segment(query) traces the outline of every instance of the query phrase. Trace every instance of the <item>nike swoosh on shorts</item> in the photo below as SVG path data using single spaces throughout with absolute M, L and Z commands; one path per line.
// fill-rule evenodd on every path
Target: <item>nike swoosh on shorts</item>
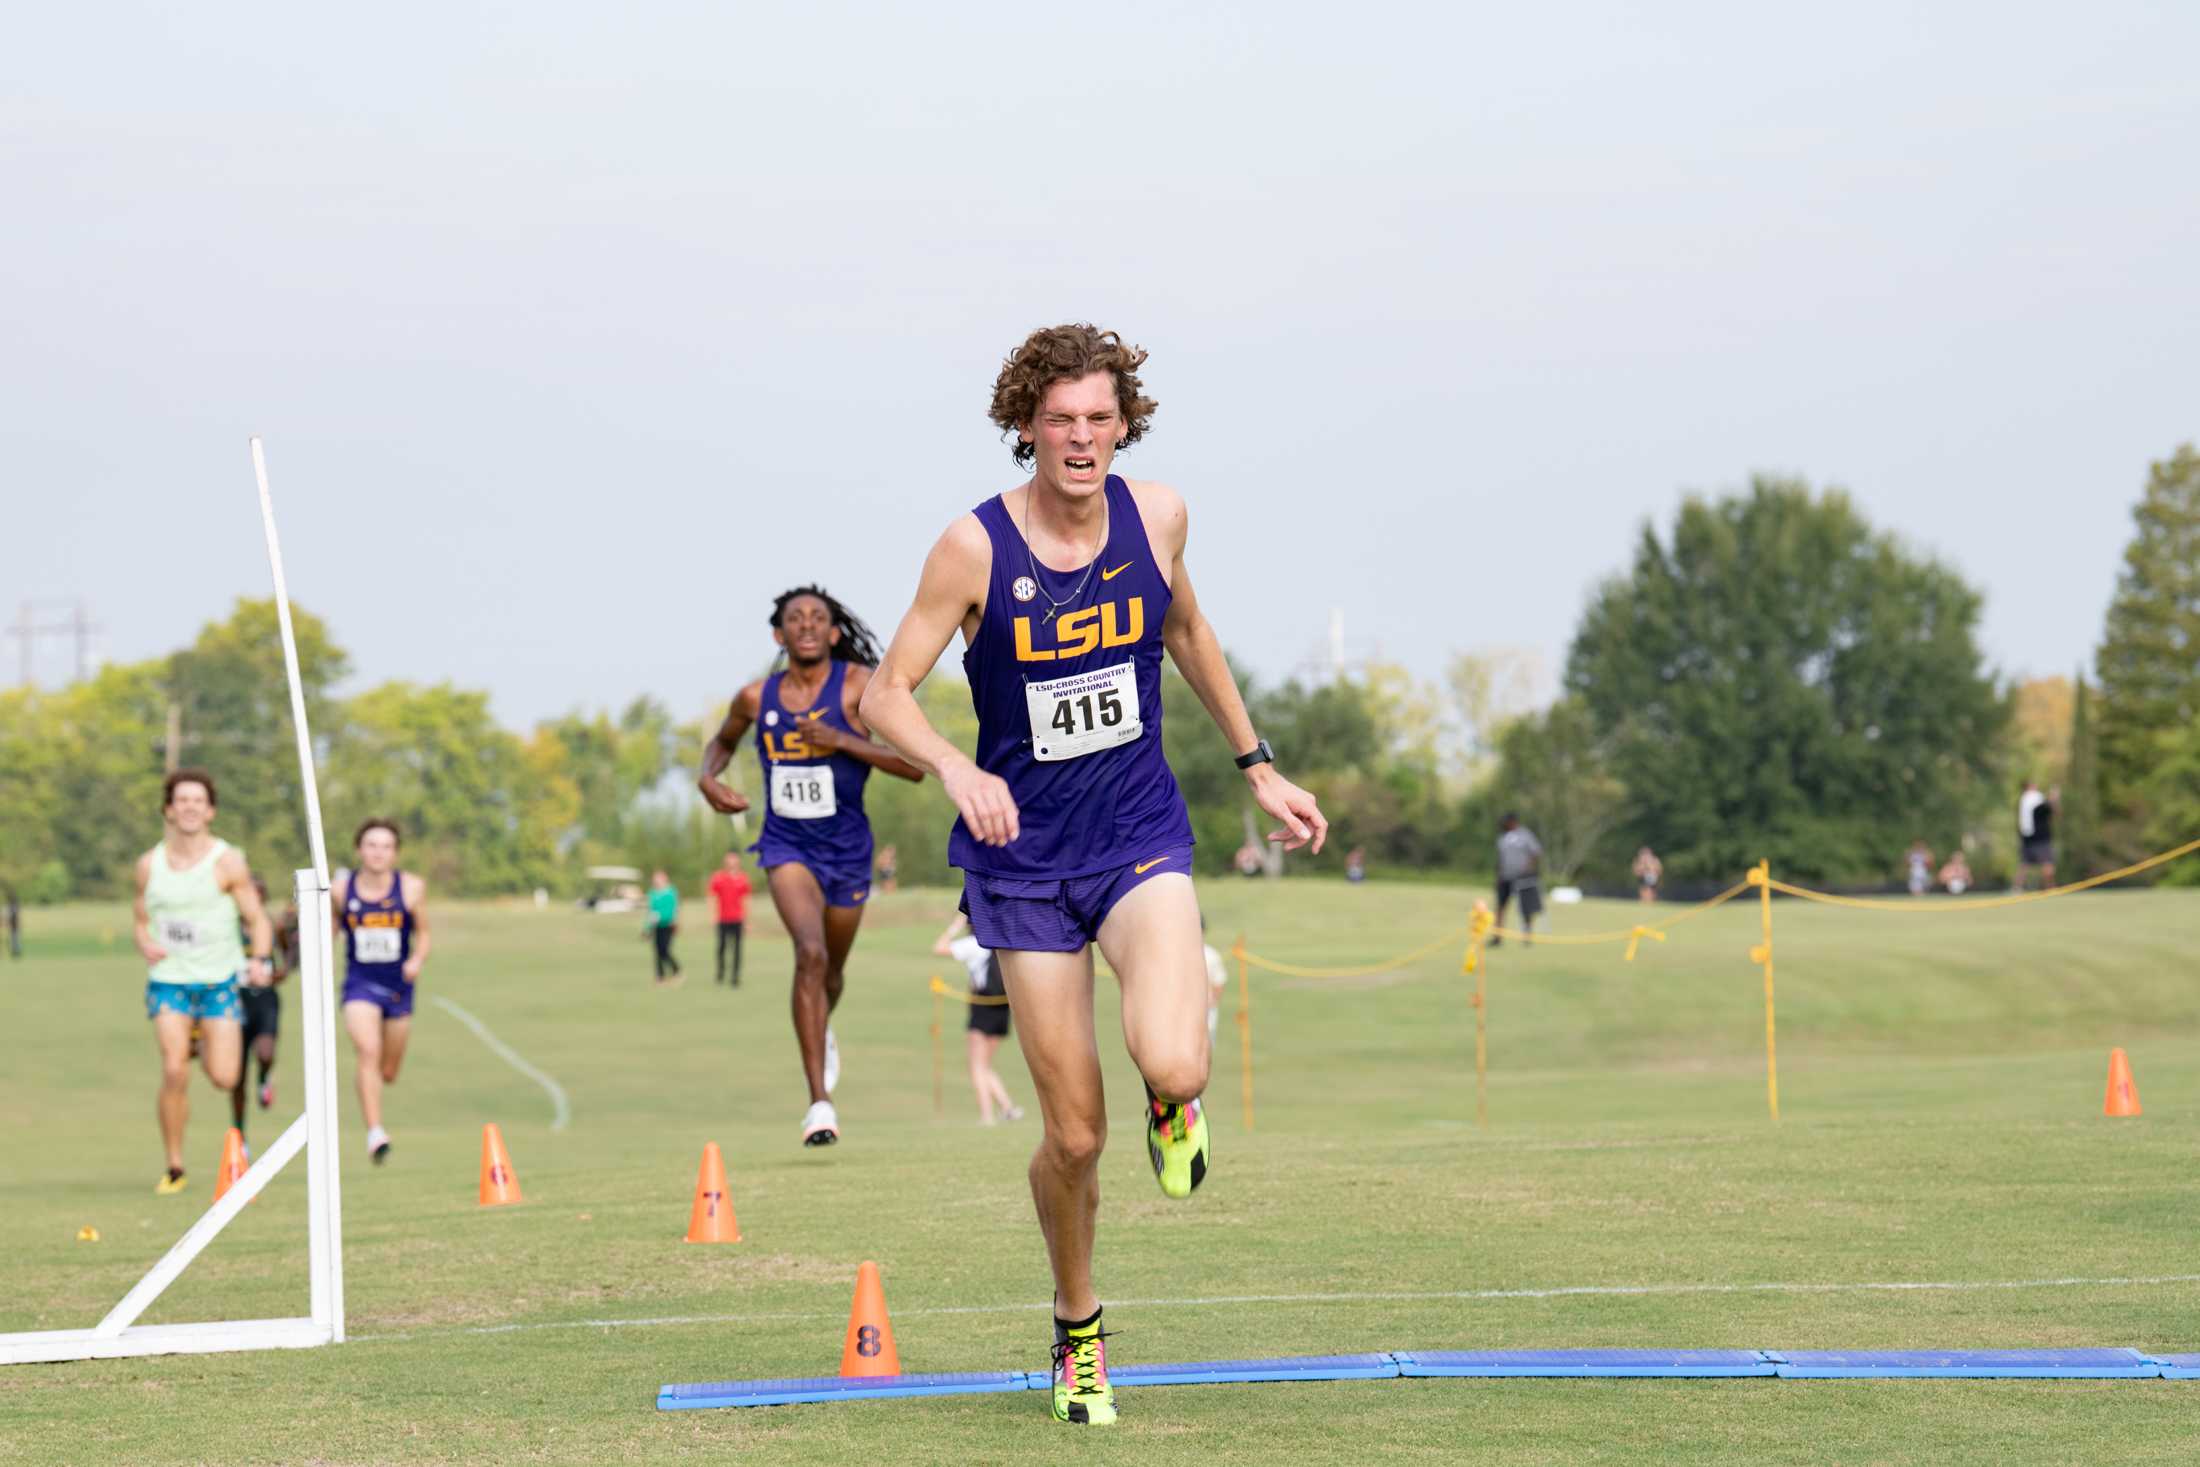
M 1170 857 L 1164 856 L 1133 866 L 1134 874 L 1143 874 L 1151 868 L 1168 861 Z

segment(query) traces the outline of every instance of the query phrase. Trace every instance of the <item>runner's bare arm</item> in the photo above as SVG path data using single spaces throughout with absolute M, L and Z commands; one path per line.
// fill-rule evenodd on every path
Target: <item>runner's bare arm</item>
M 217 875 L 222 887 L 235 901 L 241 919 L 249 925 L 251 933 L 247 980 L 258 987 L 272 983 L 273 926 L 251 877 L 246 860 L 232 849 L 222 856 L 217 867 Z
M 1140 502 L 1156 552 L 1171 554 L 1171 606 L 1163 625 L 1163 640 L 1173 662 L 1200 699 L 1235 755 L 1250 752 L 1258 740 L 1216 632 L 1201 612 L 1184 561 L 1184 546 L 1188 536 L 1188 518 L 1180 497 L 1163 485 L 1141 485 Z M 1285 779 L 1272 763 L 1260 763 L 1245 772 L 1255 803 L 1285 826 L 1268 837 L 1292 850 L 1309 844 L 1318 853 L 1326 840 L 1327 823 L 1314 796 Z
M 755 720 L 760 699 L 761 683 L 751 683 L 737 692 L 720 727 L 706 745 L 697 786 L 711 807 L 722 814 L 737 814 L 749 809 L 747 798 L 718 778 L 737 752 L 739 743 Z
M 146 902 L 146 891 L 150 876 L 152 854 L 139 859 L 135 869 L 134 932 L 136 944 L 142 956 L 148 964 L 156 965 L 167 958 L 167 952 L 154 941 L 151 931 L 149 913 Z
M 401 873 L 404 889 L 402 895 L 406 908 L 413 915 L 414 931 L 410 957 L 402 965 L 401 974 L 407 983 L 417 982 L 433 944 L 432 934 L 426 906 L 426 883 L 424 878 L 408 873 Z
M 858 709 L 864 723 L 913 764 L 938 776 L 975 839 L 997 847 L 1015 839 L 1019 832 L 1017 809 L 1005 781 L 985 771 L 931 727 L 914 695 L 960 627 L 968 638 L 976 634 L 991 567 L 991 544 L 975 516 L 965 516 L 952 523 L 927 556 L 914 602 L 898 627 L 879 668 L 868 681 Z
M 856 664 L 848 667 L 843 687 L 842 714 L 859 732 L 855 735 L 846 734 L 819 721 L 805 726 L 805 736 L 813 748 L 844 753 L 885 773 L 920 783 L 925 772 L 905 758 L 864 736 L 869 731 L 860 715 L 860 696 L 872 677 L 872 669 Z

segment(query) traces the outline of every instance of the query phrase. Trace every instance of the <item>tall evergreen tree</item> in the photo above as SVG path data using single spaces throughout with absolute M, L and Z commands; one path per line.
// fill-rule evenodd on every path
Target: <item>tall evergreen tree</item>
M 2165 742 L 2200 721 L 2200 454 L 2187 442 L 2168 459 L 2151 464 L 2146 490 L 2133 512 L 2135 531 L 2127 549 L 2096 662 L 2100 683 L 2099 740 L 2101 791 L 2110 813 L 2141 827 L 2149 825 L 2149 787 L 2164 756 Z

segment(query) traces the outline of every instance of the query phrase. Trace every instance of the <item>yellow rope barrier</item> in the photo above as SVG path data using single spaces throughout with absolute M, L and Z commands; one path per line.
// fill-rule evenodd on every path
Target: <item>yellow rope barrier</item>
M 1457 941 L 1467 930 L 1460 928 L 1452 930 L 1423 946 L 1403 955 L 1374 964 L 1351 968 L 1331 969 L 1309 967 L 1277 962 L 1247 951 L 1240 951 L 1243 961 L 1251 966 L 1286 976 L 1306 978 L 1348 978 L 1374 976 L 1397 970 Z
M 1516 939 L 1536 945 L 1586 946 L 1628 943 L 1626 960 L 1632 961 L 1636 943 L 1645 935 L 1662 941 L 1664 931 L 1725 904 L 1749 889 L 1751 882 L 1743 880 L 1701 903 L 1696 904 L 1658 922 L 1587 934 L 1540 934 L 1496 926 L 1489 928 L 1490 936 Z
M 956 989 L 942 980 L 936 974 L 930 978 L 930 989 L 937 996 L 953 998 L 969 1006 L 996 1006 L 1010 1003 L 1006 995 L 979 995 Z
M 1767 881 L 1771 889 L 1791 896 L 1821 904 L 1855 909 L 1923 914 L 1950 914 L 1987 910 L 2049 899 L 2113 883 L 2200 851 L 2200 838 L 2111 872 L 2054 887 L 1976 899 L 1926 903 L 1913 899 L 1848 897 L 1791 885 L 1785 882 Z

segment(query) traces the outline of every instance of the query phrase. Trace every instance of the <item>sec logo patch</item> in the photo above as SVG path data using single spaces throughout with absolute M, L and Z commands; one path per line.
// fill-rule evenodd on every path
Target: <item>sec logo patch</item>
M 1034 599 L 1038 590 L 1036 582 L 1029 576 L 1018 576 L 1012 584 L 1012 596 L 1019 602 L 1028 602 Z

